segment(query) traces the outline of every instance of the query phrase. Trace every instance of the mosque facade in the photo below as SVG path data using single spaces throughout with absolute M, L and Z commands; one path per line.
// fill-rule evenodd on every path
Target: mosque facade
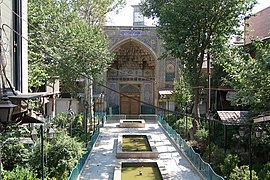
M 134 10 L 133 15 L 133 26 L 104 26 L 104 32 L 110 43 L 110 50 L 114 55 L 114 59 L 105 75 L 107 88 L 105 89 L 107 108 L 112 114 L 153 114 L 157 113 L 159 107 L 174 110 L 175 106 L 173 100 L 161 101 L 162 97 L 171 96 L 173 88 L 173 82 L 177 76 L 178 63 L 176 59 L 172 58 L 160 58 L 164 51 L 162 47 L 162 42 L 158 37 L 156 27 L 144 26 L 143 17 L 138 6 L 133 6 Z

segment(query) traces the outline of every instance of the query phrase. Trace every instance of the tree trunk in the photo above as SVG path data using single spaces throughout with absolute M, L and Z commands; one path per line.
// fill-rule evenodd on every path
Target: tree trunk
M 196 134 L 196 133 L 199 128 L 199 123 L 198 119 L 200 118 L 199 101 L 199 96 L 200 88 L 196 88 L 194 91 L 194 117 L 192 121 L 192 126 L 193 126 L 190 130 L 190 137 L 192 141 L 194 138 L 194 134 Z
M 200 88 L 196 88 L 194 91 L 194 116 L 196 119 L 200 118 L 200 114 L 199 103 L 199 96 Z

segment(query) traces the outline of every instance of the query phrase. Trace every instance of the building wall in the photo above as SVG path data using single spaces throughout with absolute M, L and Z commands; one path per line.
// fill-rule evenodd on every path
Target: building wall
M 269 36 L 270 26 L 270 7 L 267 7 L 267 8 L 257 13 L 256 15 L 249 18 L 245 19 L 245 22 L 250 24 L 245 26 L 245 30 L 248 32 L 245 32 L 245 44 L 249 44 L 251 41 L 251 39 L 253 39 L 257 37 L 262 38 L 268 37 Z
M 4 24 L 8 25 L 6 26 L 5 25 L 2 32 L 1 33 L 3 45 L 1 48 L 3 57 L 3 64 L 6 65 L 5 69 L 6 71 L 7 77 L 12 83 L 13 81 L 13 68 L 14 70 L 13 63 L 13 31 L 7 27 L 8 26 L 11 27 L 13 27 L 13 15 L 11 9 L 12 11 L 13 4 L 11 0 L 3 0 L 2 4 L 1 5 L 1 28 L 3 24 Z
M 23 93 L 28 93 L 28 45 L 27 38 L 28 34 L 27 19 L 28 19 L 27 14 L 27 6 L 28 0 L 3 0 L 0 6 L 1 10 L 1 26 L 4 24 L 2 33 L 1 31 L 3 45 L 2 49 L 3 59 L 3 63 L 7 66 L 5 68 L 8 80 L 14 85 L 15 89 L 20 91 Z M 15 9 L 14 10 L 15 5 L 18 6 L 22 13 L 17 13 Z M 19 21 L 17 29 L 14 27 L 15 22 L 15 18 Z M 16 35 L 19 39 L 19 41 L 15 38 Z
M 22 93 L 27 93 L 28 91 L 28 40 L 27 42 L 28 36 L 28 27 L 27 6 L 28 0 L 22 0 L 22 19 L 22 35 L 24 38 L 22 38 L 22 79 Z M 25 37 L 27 39 L 24 39 Z

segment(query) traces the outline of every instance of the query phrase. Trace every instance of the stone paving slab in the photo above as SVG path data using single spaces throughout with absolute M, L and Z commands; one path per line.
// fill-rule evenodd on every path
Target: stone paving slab
M 159 157 L 152 160 L 156 161 L 161 161 L 165 168 L 167 173 L 171 180 L 197 180 L 202 179 L 194 169 L 187 159 L 173 146 L 158 124 L 146 124 L 144 128 L 119 128 L 117 123 L 112 123 L 104 125 L 106 127 L 101 128 L 100 135 L 91 153 L 88 158 L 84 168 L 79 179 L 82 180 L 113 180 L 114 168 L 119 159 L 116 159 L 116 154 L 117 142 L 118 134 L 123 133 L 146 134 L 151 134 L 152 140 L 156 146 L 159 153 Z M 139 159 L 140 162 L 145 160 Z M 123 159 L 122 162 L 127 160 Z

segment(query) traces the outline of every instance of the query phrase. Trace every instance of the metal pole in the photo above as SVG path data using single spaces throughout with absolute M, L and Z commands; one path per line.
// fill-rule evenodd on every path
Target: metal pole
M 70 127 L 71 125 L 70 130 L 70 135 L 72 138 L 72 119 L 73 121 L 72 117 L 68 117 L 70 118 Z
M 227 150 L 227 127 L 228 126 L 224 125 L 224 150 L 225 154 Z
M 98 127 L 100 125 L 100 121 L 102 116 L 101 109 L 101 99 L 99 102 L 99 108 L 98 121 Z
M 88 111 L 88 100 L 86 100 L 85 103 L 85 110 L 84 123 L 85 132 L 87 133 L 87 125 Z M 92 121 L 90 121 L 90 125 L 92 129 Z
M 252 180 L 252 157 L 251 142 L 251 135 L 252 125 L 250 125 L 249 128 L 249 164 L 250 176 L 250 180 Z
M 209 114 L 211 110 L 211 76 L 210 61 L 210 55 L 208 51 L 207 52 L 207 64 L 208 80 L 208 110 Z M 209 163 L 210 165 L 210 158 L 211 154 L 210 156 L 211 151 L 210 138 L 210 120 L 209 118 L 209 122 L 208 124 L 209 128 L 207 129 L 209 129 L 208 140 L 209 148 L 209 152 L 208 157 Z
M 0 153 L 0 180 L 2 180 L 2 165 L 1 152 Z M 0 150 L 2 150 L 2 149 L 3 144 L 1 140 L 1 145 Z
M 210 163 L 211 155 L 211 151 L 210 138 L 210 118 L 208 121 L 208 140 L 209 148 L 208 159 L 209 165 Z
M 188 139 L 188 130 L 187 126 L 188 122 L 187 124 L 188 119 L 187 121 L 188 117 L 187 116 L 187 110 L 186 113 L 186 118 L 185 118 L 186 120 L 185 124 L 186 128 L 186 139 Z
M 44 141 L 43 132 L 44 134 L 43 129 L 43 125 L 40 126 L 41 132 L 41 151 L 42 157 L 41 155 L 42 169 L 42 180 L 44 180 Z
M 212 110 L 211 109 L 211 76 L 210 61 L 210 56 L 208 51 L 207 53 L 207 65 L 208 79 L 208 111 Z

